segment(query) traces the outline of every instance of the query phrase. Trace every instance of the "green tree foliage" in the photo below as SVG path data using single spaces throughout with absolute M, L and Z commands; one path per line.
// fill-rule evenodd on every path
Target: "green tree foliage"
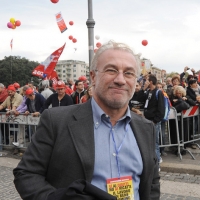
M 28 59 L 19 57 L 20 56 L 10 56 L 8 57 L 4 57 L 4 59 L 2 60 L 0 60 L 0 83 L 2 83 L 6 86 L 7 86 L 14 83 L 15 82 L 17 82 L 22 86 L 26 85 L 28 82 L 33 81 L 34 85 L 37 85 L 39 81 L 37 77 L 33 76 L 32 75 L 32 70 L 40 63 L 33 61 L 29 61 Z
M 175 75 L 179 75 L 179 73 L 177 72 L 170 72 L 172 73 L 167 73 L 166 77 L 171 77 L 171 78 Z

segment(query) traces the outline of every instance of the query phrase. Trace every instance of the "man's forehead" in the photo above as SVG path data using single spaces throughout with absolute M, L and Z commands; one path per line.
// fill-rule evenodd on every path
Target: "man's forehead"
M 119 51 L 117 52 L 122 52 L 122 54 L 116 52 L 116 50 L 113 50 L 109 55 L 104 52 L 105 54 L 100 57 L 99 57 L 97 66 L 102 68 L 106 68 L 111 67 L 118 68 L 122 66 L 125 68 L 132 69 L 136 70 L 136 61 L 134 56 L 128 52 L 123 51 Z

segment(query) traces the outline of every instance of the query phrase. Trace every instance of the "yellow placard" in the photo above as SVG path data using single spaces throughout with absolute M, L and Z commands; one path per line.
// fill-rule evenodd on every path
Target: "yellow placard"
M 112 195 L 118 198 L 116 199 L 118 200 L 134 200 L 134 191 L 132 178 L 131 176 L 127 176 L 125 177 L 117 178 L 107 179 L 107 192 Z

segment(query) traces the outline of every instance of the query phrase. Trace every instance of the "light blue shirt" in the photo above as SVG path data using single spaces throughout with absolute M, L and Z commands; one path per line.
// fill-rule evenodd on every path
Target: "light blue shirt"
M 116 125 L 112 127 L 109 116 L 100 108 L 93 98 L 92 98 L 91 102 L 93 113 L 94 128 L 95 150 L 95 158 L 94 171 L 92 180 L 92 184 L 105 191 L 107 191 L 106 180 L 112 178 L 119 178 L 119 170 L 120 172 L 120 177 L 125 176 L 131 176 L 133 180 L 134 192 L 134 200 L 140 200 L 139 193 L 140 176 L 143 170 L 143 164 L 142 159 L 139 148 L 136 141 L 134 134 L 130 126 L 131 116 L 129 108 L 128 108 L 126 113 L 121 119 L 117 121 Z M 117 149 L 118 149 L 122 142 L 122 145 L 118 155 L 118 166 L 117 163 L 115 146 L 112 135 L 112 131 L 114 136 Z

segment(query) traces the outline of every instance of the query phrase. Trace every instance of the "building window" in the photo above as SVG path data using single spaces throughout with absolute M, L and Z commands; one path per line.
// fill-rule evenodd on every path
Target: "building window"
M 63 73 L 65 73 L 65 70 L 63 70 Z
M 76 69 L 74 69 L 73 72 L 76 72 Z
M 76 67 L 76 65 L 73 65 L 73 67 Z
M 75 73 L 73 77 L 76 77 L 76 75 Z

